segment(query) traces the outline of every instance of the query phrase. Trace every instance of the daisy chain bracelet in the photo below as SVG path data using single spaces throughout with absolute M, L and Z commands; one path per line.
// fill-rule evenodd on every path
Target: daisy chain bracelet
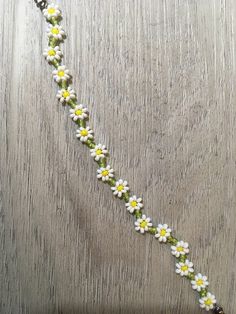
M 48 40 L 48 45 L 43 54 L 50 65 L 54 66 L 53 77 L 59 88 L 57 95 L 59 102 L 70 106 L 69 115 L 78 127 L 76 131 L 76 137 L 90 149 L 90 154 L 99 167 L 97 171 L 97 178 L 103 182 L 109 184 L 114 195 L 124 201 L 127 211 L 134 216 L 136 220 L 134 224 L 135 230 L 142 234 L 148 233 L 152 235 L 161 243 L 170 244 L 171 253 L 176 259 L 176 273 L 189 280 L 193 290 L 197 292 L 199 296 L 199 304 L 201 308 L 207 311 L 211 311 L 216 314 L 224 314 L 223 308 L 218 305 L 214 294 L 208 291 L 209 282 L 206 276 L 196 272 L 193 263 L 188 259 L 189 249 L 189 244 L 174 237 L 171 228 L 166 224 L 158 224 L 156 227 L 152 222 L 151 218 L 146 216 L 143 212 L 143 203 L 142 198 L 131 194 L 127 181 L 122 179 L 117 179 L 111 166 L 107 163 L 108 151 L 105 145 L 95 142 L 94 137 L 94 132 L 87 124 L 89 120 L 89 113 L 87 108 L 83 105 L 78 103 L 75 92 L 70 85 L 72 78 L 68 69 L 62 62 L 63 55 L 60 46 L 65 37 L 65 33 L 60 23 L 62 19 L 61 11 L 57 5 L 53 3 L 48 4 L 47 0 L 34 0 L 36 4 L 41 10 L 48 23 L 48 28 L 47 32 Z

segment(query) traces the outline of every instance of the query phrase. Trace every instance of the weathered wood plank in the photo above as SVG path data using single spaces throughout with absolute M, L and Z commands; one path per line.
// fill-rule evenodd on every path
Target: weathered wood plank
M 122 0 L 73 0 L 59 2 L 64 12 L 63 24 L 68 34 L 64 49 L 65 61 L 74 76 L 74 85 L 81 102 L 87 104 L 91 113 L 91 125 L 95 131 L 97 140 L 107 145 L 111 153 L 110 161 L 119 176 L 128 180 L 133 191 L 144 198 L 146 212 L 152 216 L 155 222 L 166 222 L 174 229 L 177 236 L 189 242 L 192 250 L 191 258 L 200 272 L 209 275 L 211 288 L 224 306 L 227 314 L 234 313 L 236 305 L 235 290 L 236 234 L 235 230 L 236 182 L 236 114 L 235 23 L 236 1 L 172 0 Z M 31 0 L 8 1 L 0 0 L 1 105 L 0 134 L 1 139 L 0 156 L 0 218 L 1 250 L 0 275 L 1 295 L 0 312 L 5 314 L 42 313 L 170 313 L 193 314 L 200 313 L 196 296 L 186 281 L 179 278 L 174 272 L 174 261 L 167 247 L 159 245 L 151 236 L 143 237 L 135 233 L 132 220 L 122 203 L 112 197 L 108 187 L 96 181 L 96 168 L 86 148 L 75 139 L 75 127 L 68 117 L 68 109 L 58 105 L 55 98 L 56 87 L 51 78 L 51 70 L 41 56 L 46 43 L 45 24 L 39 11 Z

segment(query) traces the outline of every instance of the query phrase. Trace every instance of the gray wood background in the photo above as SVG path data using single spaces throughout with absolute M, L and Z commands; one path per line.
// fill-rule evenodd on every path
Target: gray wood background
M 64 47 L 65 61 L 74 76 L 74 86 L 81 102 L 87 104 L 91 113 L 91 126 L 95 129 L 97 141 L 107 144 L 111 154 L 111 163 L 119 177 L 127 179 L 133 191 L 144 198 L 146 212 L 157 222 L 166 222 L 175 230 L 175 235 L 191 244 L 191 257 L 198 271 L 209 276 L 211 290 L 223 305 L 227 314 L 236 314 L 236 214 L 236 67 L 235 63 L 236 33 L 236 2 L 232 0 L 72 0 L 59 2 L 65 14 L 63 23 L 68 35 Z M 42 56 L 46 41 L 46 24 L 32 0 L 0 0 L 0 78 L 1 84 L 0 129 L 0 179 L 1 183 L 0 206 L 0 314 L 91 313 L 134 313 L 193 314 L 202 313 L 197 304 L 197 297 L 188 282 L 175 274 L 174 260 L 169 251 L 169 247 L 161 245 L 150 235 L 142 236 L 134 231 L 133 218 L 129 216 L 122 202 L 113 197 L 108 186 L 98 182 L 96 178 L 96 166 L 86 148 L 75 139 L 75 126 L 68 117 L 68 108 L 58 105 L 55 95 L 57 90 L 51 75 L 51 69 Z

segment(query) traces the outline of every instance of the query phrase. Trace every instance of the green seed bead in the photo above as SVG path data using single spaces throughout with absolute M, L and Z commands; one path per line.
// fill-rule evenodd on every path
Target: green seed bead
M 187 278 L 190 280 L 194 280 L 195 278 L 195 274 L 193 273 L 191 273 L 187 275 Z
M 105 168 L 106 166 L 106 158 L 104 158 L 102 159 L 97 161 L 98 165 L 102 168 Z
M 68 104 L 73 108 L 75 108 L 75 107 L 77 104 L 76 100 L 72 99 L 71 99 Z
M 57 60 L 53 60 L 52 63 L 56 69 L 59 67 L 59 64 Z
M 54 17 L 53 17 L 48 21 L 54 26 L 58 24 L 58 23 L 56 18 Z
M 185 262 L 187 258 L 187 256 L 186 255 L 182 255 L 177 259 L 181 262 Z
M 68 100 L 70 101 L 67 103 L 73 110 L 75 108 L 76 104 L 77 103 L 72 100 Z
M 68 87 L 67 82 L 66 81 L 62 81 L 61 83 L 61 87 L 64 89 L 67 89 Z
M 49 46 L 53 48 L 55 48 L 57 45 L 57 39 L 53 38 L 50 38 L 49 41 Z
M 111 186 L 115 186 L 116 184 L 116 179 L 115 178 L 111 178 L 108 180 L 108 184 Z
M 136 210 L 134 214 L 135 214 L 135 216 L 137 219 L 142 217 L 142 212 L 138 210 Z
M 150 227 L 148 230 L 149 233 L 153 235 L 155 235 L 157 230 L 156 227 Z
M 94 142 L 89 139 L 88 139 L 86 143 L 87 146 L 91 149 L 93 149 L 96 145 Z
M 178 241 L 178 239 L 177 239 L 172 236 L 170 236 L 170 238 L 169 236 L 167 240 L 170 244 L 175 245 L 176 245 Z
M 202 289 L 199 293 L 201 297 L 205 297 L 207 294 L 207 289 Z
M 79 126 L 85 128 L 86 126 L 86 122 L 83 120 L 78 120 L 76 121 Z
M 129 200 L 130 196 L 129 192 L 125 192 L 127 193 L 123 194 L 123 198 L 127 203 Z

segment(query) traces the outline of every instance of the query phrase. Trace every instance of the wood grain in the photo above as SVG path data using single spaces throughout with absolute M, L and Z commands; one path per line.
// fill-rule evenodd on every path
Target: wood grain
M 87 104 L 91 113 L 91 125 L 95 131 L 97 141 L 107 145 L 111 155 L 110 162 L 119 177 L 127 179 L 134 193 L 143 197 L 146 211 L 156 222 L 166 222 L 175 230 L 175 235 L 191 244 L 191 258 L 196 266 L 196 270 L 209 276 L 210 288 L 224 307 L 227 314 L 234 314 L 236 306 L 236 249 L 236 111 L 235 24 L 236 4 L 234 0 L 72 0 L 59 2 L 64 13 L 63 24 L 68 36 L 63 49 L 66 63 L 71 70 L 80 102 Z M 75 139 L 75 128 L 68 116 L 68 109 L 59 105 L 55 98 L 56 88 L 51 76 L 51 69 L 43 59 L 42 52 L 46 44 L 46 25 L 39 11 L 31 0 L 6 1 L 0 0 L 0 83 L 1 97 L 0 118 L 0 184 L 0 240 L 1 255 L 0 270 L 0 313 L 8 314 L 83 313 L 131 313 L 200 314 L 197 297 L 186 280 L 182 280 L 175 273 L 174 260 L 167 247 L 161 245 L 151 236 L 141 236 L 134 231 L 133 221 L 120 201 L 113 198 L 108 186 L 97 182 L 95 165 L 86 148 Z

